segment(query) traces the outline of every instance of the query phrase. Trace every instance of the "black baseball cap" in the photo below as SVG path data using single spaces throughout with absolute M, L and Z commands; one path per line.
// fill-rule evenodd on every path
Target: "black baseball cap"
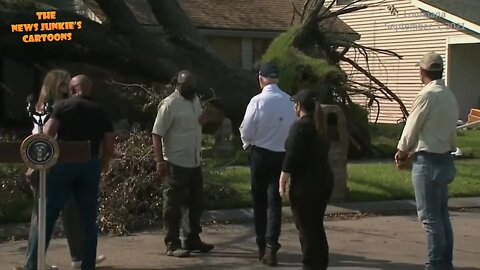
M 262 65 L 259 71 L 259 75 L 263 77 L 278 78 L 279 76 L 278 68 L 274 63 L 270 62 L 269 62 Z
M 304 89 L 300 91 L 295 95 L 291 97 L 291 101 L 295 102 L 304 103 L 312 103 L 317 101 L 318 99 L 319 101 L 319 95 L 318 91 L 315 91 L 311 89 Z

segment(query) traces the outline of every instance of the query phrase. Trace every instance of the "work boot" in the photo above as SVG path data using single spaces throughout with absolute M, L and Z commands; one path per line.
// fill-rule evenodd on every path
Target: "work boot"
M 192 252 L 198 251 L 198 252 L 202 253 L 206 253 L 210 251 L 214 248 L 214 245 L 203 242 L 199 237 L 194 237 L 196 238 L 185 240 L 184 245 L 184 249 L 189 251 Z
M 187 257 L 191 254 L 190 253 L 189 251 L 184 249 L 177 245 L 168 245 L 167 248 L 166 255 L 180 258 Z
M 262 261 L 263 257 L 264 257 L 266 248 L 264 247 L 259 247 L 258 251 L 258 255 L 259 261 Z
M 280 248 L 280 245 L 277 246 L 279 247 L 273 247 L 269 245 L 267 245 L 265 251 L 265 253 L 262 259 L 262 263 L 267 265 L 270 266 L 277 266 L 278 264 L 277 257 L 277 253 Z

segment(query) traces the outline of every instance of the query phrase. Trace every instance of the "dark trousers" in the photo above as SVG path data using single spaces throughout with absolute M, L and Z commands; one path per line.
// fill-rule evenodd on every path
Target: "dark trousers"
M 268 245 L 276 249 L 279 245 L 278 241 L 281 229 L 282 205 L 282 200 L 279 191 L 279 179 L 284 156 L 284 152 L 273 152 L 263 148 L 252 146 L 250 156 L 251 168 L 251 190 L 253 198 L 254 220 L 257 244 L 261 249 Z
M 67 240 L 69 247 L 72 261 L 81 261 L 83 257 L 83 230 L 80 217 L 79 211 L 75 200 L 72 195 L 67 201 L 62 211 L 62 215 L 63 227 Z M 33 194 L 34 204 L 32 211 L 31 222 L 29 236 L 29 242 L 36 233 L 38 233 L 33 231 L 38 229 L 36 225 L 38 221 L 38 173 L 36 173 L 35 180 L 33 180 L 34 185 L 32 187 Z
M 66 202 L 72 195 L 78 207 L 83 233 L 83 247 L 82 270 L 91 270 L 95 269 L 95 265 L 98 231 L 97 224 L 98 187 L 100 176 L 100 163 L 97 157 L 85 162 L 74 162 L 62 163 L 52 168 L 48 174 L 46 188 L 47 193 L 46 212 L 46 234 L 47 248 L 51 238 L 55 224 L 61 211 L 64 207 Z M 31 231 L 28 247 L 26 269 L 31 270 L 37 269 L 38 237 L 38 223 L 35 222 Z
M 295 223 L 299 233 L 299 238 L 303 255 L 302 262 L 307 269 L 313 269 L 320 270 L 327 269 L 329 262 L 329 248 L 324 226 L 324 216 L 328 202 L 332 194 L 333 184 L 321 185 L 307 185 L 295 184 L 294 181 L 300 179 L 293 179 L 289 193 L 291 203 L 291 207 Z
M 203 209 L 204 198 L 203 187 L 203 179 L 201 167 L 189 168 L 181 167 L 173 164 L 169 164 L 169 177 L 165 185 L 164 194 L 164 211 L 163 216 L 166 232 L 165 243 L 167 247 L 176 248 L 181 247 L 180 234 L 180 225 L 182 222 L 182 206 L 187 209 L 188 222 L 184 222 L 183 231 L 187 241 L 195 242 L 200 240 L 199 235 L 202 231 L 200 223 L 201 216 Z

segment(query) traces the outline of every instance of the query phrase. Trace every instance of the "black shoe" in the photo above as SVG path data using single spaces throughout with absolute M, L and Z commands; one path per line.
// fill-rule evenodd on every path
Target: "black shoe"
M 197 251 L 201 253 L 206 253 L 210 251 L 214 248 L 214 245 L 206 243 L 202 241 L 188 242 L 186 240 L 184 249 L 189 251 L 192 252 Z
M 327 270 L 327 266 L 311 266 L 303 265 L 302 268 L 302 270 Z
M 277 266 L 278 264 L 277 257 L 277 253 L 280 248 L 280 245 L 277 246 L 279 247 L 274 247 L 267 245 L 265 252 L 265 253 L 262 259 L 262 263 L 267 265 L 270 266 Z
M 264 257 L 266 248 L 264 247 L 259 247 L 258 251 L 258 255 L 259 261 L 262 261 L 263 257 Z

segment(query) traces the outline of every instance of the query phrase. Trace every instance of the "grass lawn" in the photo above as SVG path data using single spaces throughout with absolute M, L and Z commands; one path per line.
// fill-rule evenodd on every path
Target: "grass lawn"
M 349 178 L 348 183 L 349 190 L 348 199 L 352 201 L 368 201 L 381 200 L 410 199 L 414 198 L 413 188 L 411 182 L 411 176 L 410 172 L 404 171 L 398 171 L 393 163 L 370 163 L 368 164 L 349 164 L 348 169 Z M 453 197 L 459 197 L 480 196 L 480 159 L 474 160 L 459 160 L 456 162 L 457 166 L 457 176 L 454 181 L 450 186 L 449 194 Z
M 348 201 L 370 201 L 404 199 L 413 199 L 414 195 L 411 180 L 410 172 L 397 170 L 393 162 L 393 156 L 391 161 L 387 160 L 383 162 L 372 162 L 352 163 L 348 164 L 348 183 L 349 191 L 347 195 Z M 450 186 L 450 195 L 453 197 L 459 197 L 480 196 L 480 131 L 465 131 L 459 134 L 459 146 L 466 156 L 473 155 L 478 158 L 473 159 L 457 160 L 457 176 L 454 181 Z M 223 183 L 226 187 L 236 191 L 237 194 L 232 198 L 219 199 L 215 204 L 221 208 L 246 207 L 251 205 L 249 170 L 247 167 L 228 167 L 219 170 L 215 177 L 210 180 L 216 183 Z M 394 128 L 391 128 L 392 133 L 385 135 L 379 140 L 378 136 L 374 138 L 374 142 L 382 141 L 391 148 L 397 142 L 392 137 L 395 133 Z
M 393 163 L 393 155 L 392 161 L 369 163 L 348 164 L 348 184 L 349 190 L 348 199 L 354 201 L 369 201 L 378 200 L 407 199 L 414 198 L 413 188 L 412 188 L 410 172 L 404 171 L 398 171 Z M 457 175 L 454 181 L 449 187 L 450 196 L 459 197 L 480 196 L 480 131 L 468 130 L 459 133 L 458 140 L 459 148 L 463 151 L 464 155 L 476 157 L 473 159 L 456 160 Z M 382 126 L 379 130 L 386 130 L 380 135 L 372 131 L 373 143 L 382 149 L 389 149 L 395 146 L 402 128 L 394 127 Z

